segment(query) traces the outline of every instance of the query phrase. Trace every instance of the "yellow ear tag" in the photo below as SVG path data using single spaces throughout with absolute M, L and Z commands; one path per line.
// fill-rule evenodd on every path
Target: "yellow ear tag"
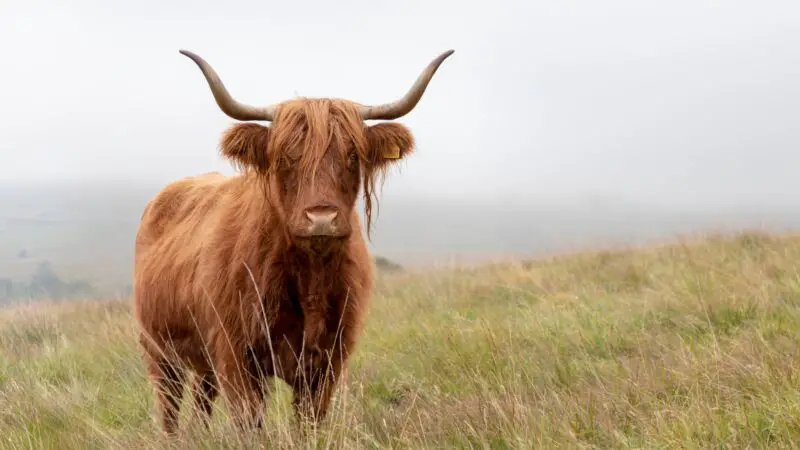
M 396 145 L 392 145 L 384 151 L 383 157 L 387 159 L 398 159 L 400 156 L 400 148 Z

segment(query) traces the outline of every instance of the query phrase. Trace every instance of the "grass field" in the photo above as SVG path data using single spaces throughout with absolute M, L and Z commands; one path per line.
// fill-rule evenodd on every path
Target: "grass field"
M 277 383 L 269 404 L 267 424 L 261 431 L 238 435 L 219 406 L 210 432 L 191 427 L 190 409 L 184 407 L 182 434 L 171 441 L 161 437 L 154 421 L 152 397 L 140 360 L 128 302 L 78 302 L 56 305 L 36 305 L 0 311 L 0 442 L 3 448 L 189 448 L 323 447 L 344 448 L 790 448 L 800 446 L 800 391 L 798 342 L 800 329 L 800 237 L 748 233 L 628 251 L 602 251 L 541 260 L 419 274 L 397 274 L 382 278 L 369 318 L 367 332 L 350 367 L 350 377 L 336 397 L 334 410 L 322 427 L 303 442 L 295 435 L 288 388 Z

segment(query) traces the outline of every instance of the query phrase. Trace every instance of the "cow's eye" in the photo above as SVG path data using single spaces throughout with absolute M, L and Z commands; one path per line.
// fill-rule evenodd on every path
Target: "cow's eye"
M 349 163 L 351 166 L 357 164 L 358 162 L 359 157 L 357 152 L 355 151 L 350 151 L 349 154 Z

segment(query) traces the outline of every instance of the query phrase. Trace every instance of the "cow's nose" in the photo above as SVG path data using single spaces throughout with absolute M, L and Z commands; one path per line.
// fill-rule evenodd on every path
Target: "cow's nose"
M 308 233 L 312 236 L 321 236 L 334 235 L 336 232 L 336 228 L 334 224 L 334 219 L 338 216 L 338 212 L 335 208 L 323 207 L 321 208 L 310 208 L 305 211 L 305 214 L 309 221 L 309 226 Z

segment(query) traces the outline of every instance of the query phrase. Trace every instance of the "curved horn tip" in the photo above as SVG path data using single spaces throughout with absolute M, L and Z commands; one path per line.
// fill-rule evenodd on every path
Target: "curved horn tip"
M 455 50 L 454 49 L 450 49 L 439 55 L 440 56 L 436 59 L 441 59 L 439 60 L 443 61 L 454 53 Z
M 183 49 L 179 49 L 179 53 L 190 58 L 191 59 L 195 61 L 199 60 L 203 59 L 193 52 Z

